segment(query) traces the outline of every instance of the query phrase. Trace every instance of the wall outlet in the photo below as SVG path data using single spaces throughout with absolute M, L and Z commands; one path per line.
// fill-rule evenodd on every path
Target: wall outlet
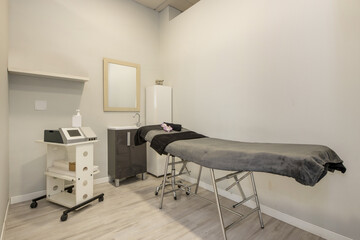
M 47 101 L 45 100 L 35 100 L 35 110 L 39 111 L 43 111 L 47 110 Z

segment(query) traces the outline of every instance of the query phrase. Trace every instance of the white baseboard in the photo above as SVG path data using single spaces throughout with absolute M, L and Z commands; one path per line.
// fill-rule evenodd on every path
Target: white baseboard
M 352 239 L 331 231 L 294 217 L 271 208 L 262 204 L 260 205 L 262 212 L 270 216 L 280 220 L 294 226 L 311 233 L 326 239 L 331 240 L 352 240 Z M 222 196 L 237 202 L 241 201 L 241 197 L 237 194 L 233 194 L 223 189 L 218 189 L 218 193 Z M 203 188 L 212 192 L 214 191 L 212 185 L 200 181 L 199 185 Z M 196 179 L 190 177 L 183 174 L 182 178 L 187 181 L 194 183 L 196 182 Z M 257 207 L 254 201 L 248 201 L 245 205 L 251 208 Z
M 0 236 L 0 240 L 3 240 L 4 239 L 5 225 L 7 219 L 8 211 L 10 203 L 10 199 L 9 199 L 7 204 L 7 208 L 6 209 L 3 223 L 2 228 L 1 234 Z
M 16 196 L 11 197 L 10 200 L 11 204 L 19 203 L 21 202 L 28 201 L 41 196 L 46 195 L 46 190 L 42 190 L 42 191 L 35 192 L 22 195 Z M 106 177 L 102 178 L 94 179 L 94 184 L 97 184 L 109 182 L 109 177 Z
M 45 195 L 46 195 L 46 191 L 44 190 L 40 191 L 39 191 L 22 195 L 16 196 L 11 197 L 11 201 L 10 199 L 11 204 L 19 203 L 22 202 L 34 199 L 35 198 Z
M 94 179 L 94 184 L 98 184 L 110 182 L 110 177 L 102 177 L 104 178 L 100 178 Z

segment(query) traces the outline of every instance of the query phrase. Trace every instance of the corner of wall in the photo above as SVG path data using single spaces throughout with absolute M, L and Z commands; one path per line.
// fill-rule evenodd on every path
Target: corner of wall
M 10 205 L 10 198 L 7 203 L 7 205 L 4 218 L 2 226 L 2 229 L 0 235 L 0 240 L 4 240 L 5 231 L 5 227 L 6 219 L 8 214 L 8 210 Z
M 169 6 L 168 9 L 169 17 L 169 21 L 173 19 L 177 16 L 182 13 L 181 11 Z
M 162 22 L 163 23 L 165 19 L 165 22 L 169 22 L 170 21 L 180 14 L 182 13 L 182 12 L 170 6 L 168 6 L 162 10 L 159 14 L 160 18 L 160 22 Z
M 3 132 L 0 136 L 0 204 L 0 225 L 3 226 L 1 232 L 1 239 L 3 238 L 3 234 L 6 216 L 9 203 L 9 157 L 8 132 L 9 126 L 8 93 L 8 75 L 7 71 L 8 61 L 8 4 L 9 4 L 8 0 L 0 0 L 0 39 L 2 39 L 0 46 L 0 132 Z

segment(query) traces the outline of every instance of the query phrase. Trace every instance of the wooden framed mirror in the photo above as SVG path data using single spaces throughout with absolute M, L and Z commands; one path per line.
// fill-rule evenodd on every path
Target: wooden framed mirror
M 138 64 L 121 61 L 112 59 L 104 58 L 103 62 L 104 64 L 104 111 L 131 111 L 136 112 L 140 111 L 140 65 Z

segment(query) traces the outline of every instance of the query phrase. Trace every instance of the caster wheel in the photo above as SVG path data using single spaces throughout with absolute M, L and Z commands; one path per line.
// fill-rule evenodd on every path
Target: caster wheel
M 178 188 L 181 188 L 181 185 L 178 185 Z
M 174 200 L 177 200 L 177 198 L 178 197 L 174 196 Z
M 186 195 L 190 195 L 190 192 L 188 191 L 186 191 Z
M 31 208 L 36 208 L 38 204 L 36 203 L 38 202 L 32 202 L 30 205 Z
M 68 215 L 67 214 L 63 214 L 61 217 L 61 221 L 66 221 L 68 217 Z
M 104 197 L 102 196 L 100 197 L 99 198 L 99 202 L 100 202 L 104 201 Z
M 158 194 L 158 191 L 155 191 L 155 196 L 159 195 Z

